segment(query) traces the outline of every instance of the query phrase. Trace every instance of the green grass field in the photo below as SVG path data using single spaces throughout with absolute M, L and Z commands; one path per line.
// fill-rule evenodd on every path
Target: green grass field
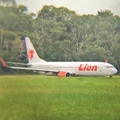
M 27 75 L 21 76 L 15 75 L 17 76 L 0 76 L 0 120 L 120 120 L 120 76 L 113 76 L 112 78 L 100 77 L 77 77 L 59 78 L 55 76 L 31 75 Z

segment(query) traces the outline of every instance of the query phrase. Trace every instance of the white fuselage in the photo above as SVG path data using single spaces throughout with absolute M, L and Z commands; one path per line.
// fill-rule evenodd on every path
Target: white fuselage
M 88 75 L 97 76 L 109 76 L 113 75 L 117 73 L 117 69 L 112 65 L 108 63 L 102 62 L 39 62 L 37 63 L 28 63 L 28 65 L 32 68 L 36 68 L 42 70 L 40 71 L 44 71 L 57 72 L 64 71 L 71 74 L 80 75 L 85 75 L 86 77 L 86 75 L 90 76 Z

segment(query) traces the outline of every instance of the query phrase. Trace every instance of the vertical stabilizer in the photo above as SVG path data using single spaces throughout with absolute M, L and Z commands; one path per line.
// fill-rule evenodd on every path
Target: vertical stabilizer
M 25 37 L 25 42 L 27 53 L 28 62 L 31 63 L 40 62 L 44 62 L 46 61 L 40 58 L 39 57 L 34 47 L 33 46 L 33 45 L 30 40 L 29 37 Z

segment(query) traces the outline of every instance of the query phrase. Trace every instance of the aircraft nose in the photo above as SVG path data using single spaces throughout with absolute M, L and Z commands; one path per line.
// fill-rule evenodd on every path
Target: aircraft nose
M 113 71 L 114 73 L 115 75 L 118 71 L 115 67 Z

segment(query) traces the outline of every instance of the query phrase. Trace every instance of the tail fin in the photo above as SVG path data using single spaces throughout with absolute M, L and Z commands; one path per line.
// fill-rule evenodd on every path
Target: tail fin
M 33 46 L 33 45 L 28 37 L 25 37 L 25 42 L 27 53 L 28 61 L 29 63 L 38 62 L 46 62 L 46 61 L 40 58 L 39 57 L 34 47 Z

